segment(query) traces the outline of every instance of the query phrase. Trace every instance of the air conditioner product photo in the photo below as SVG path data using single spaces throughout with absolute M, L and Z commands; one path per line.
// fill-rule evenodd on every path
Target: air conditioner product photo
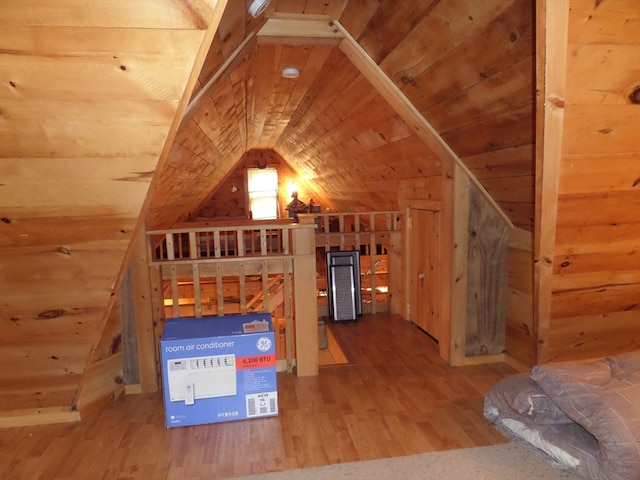
M 175 359 L 169 360 L 167 365 L 169 394 L 171 402 L 182 401 L 189 404 L 194 404 L 196 399 L 210 398 L 236 395 L 236 367 L 234 354 L 227 354 L 205 357 L 199 357 Z
M 160 344 L 165 422 L 167 427 L 175 427 L 249 419 L 278 415 L 278 400 L 276 366 L 275 336 L 270 313 L 255 314 L 196 318 L 171 318 L 167 320 Z

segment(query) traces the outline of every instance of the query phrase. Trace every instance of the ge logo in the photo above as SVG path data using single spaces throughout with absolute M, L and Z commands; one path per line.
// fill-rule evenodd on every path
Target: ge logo
M 268 351 L 271 347 L 272 345 L 272 341 L 267 337 L 263 337 L 259 338 L 256 344 L 259 351 L 264 352 Z

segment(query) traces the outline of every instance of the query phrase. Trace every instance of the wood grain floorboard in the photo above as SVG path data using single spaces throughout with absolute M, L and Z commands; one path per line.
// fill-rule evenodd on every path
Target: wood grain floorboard
M 332 325 L 334 331 L 350 360 L 350 364 L 322 367 L 318 377 L 299 377 L 286 373 L 278 373 L 279 417 L 169 429 L 165 428 L 161 393 L 128 395 L 77 423 L 0 429 L 0 476 L 6 480 L 63 479 L 222 479 L 257 473 L 450 449 L 489 445 L 508 441 L 482 417 L 483 395 L 492 384 L 515 371 L 504 363 L 452 368 L 439 358 L 435 341 L 412 324 L 389 314 L 366 315 L 355 322 Z

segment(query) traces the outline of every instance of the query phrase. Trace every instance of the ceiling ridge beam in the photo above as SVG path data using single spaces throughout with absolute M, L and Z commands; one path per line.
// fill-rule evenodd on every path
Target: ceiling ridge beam
M 339 21 L 334 21 L 334 26 L 341 31 L 344 38 L 339 45 L 340 49 L 369 81 L 379 93 L 426 144 L 438 158 L 450 160 L 459 166 L 482 193 L 509 226 L 513 228 L 513 223 L 480 182 L 453 150 L 396 85 L 351 35 Z
M 297 45 L 322 44 L 337 45 L 343 38 L 343 34 L 335 25 L 328 15 L 288 14 L 284 15 L 280 14 L 269 18 L 257 33 L 260 43 L 272 43 Z

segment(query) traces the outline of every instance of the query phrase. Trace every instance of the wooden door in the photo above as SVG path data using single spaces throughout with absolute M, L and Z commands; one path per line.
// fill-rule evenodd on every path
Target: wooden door
M 409 319 L 438 341 L 441 335 L 440 306 L 441 285 L 440 272 L 440 212 L 411 208 L 409 219 L 409 252 L 408 263 L 409 285 Z

